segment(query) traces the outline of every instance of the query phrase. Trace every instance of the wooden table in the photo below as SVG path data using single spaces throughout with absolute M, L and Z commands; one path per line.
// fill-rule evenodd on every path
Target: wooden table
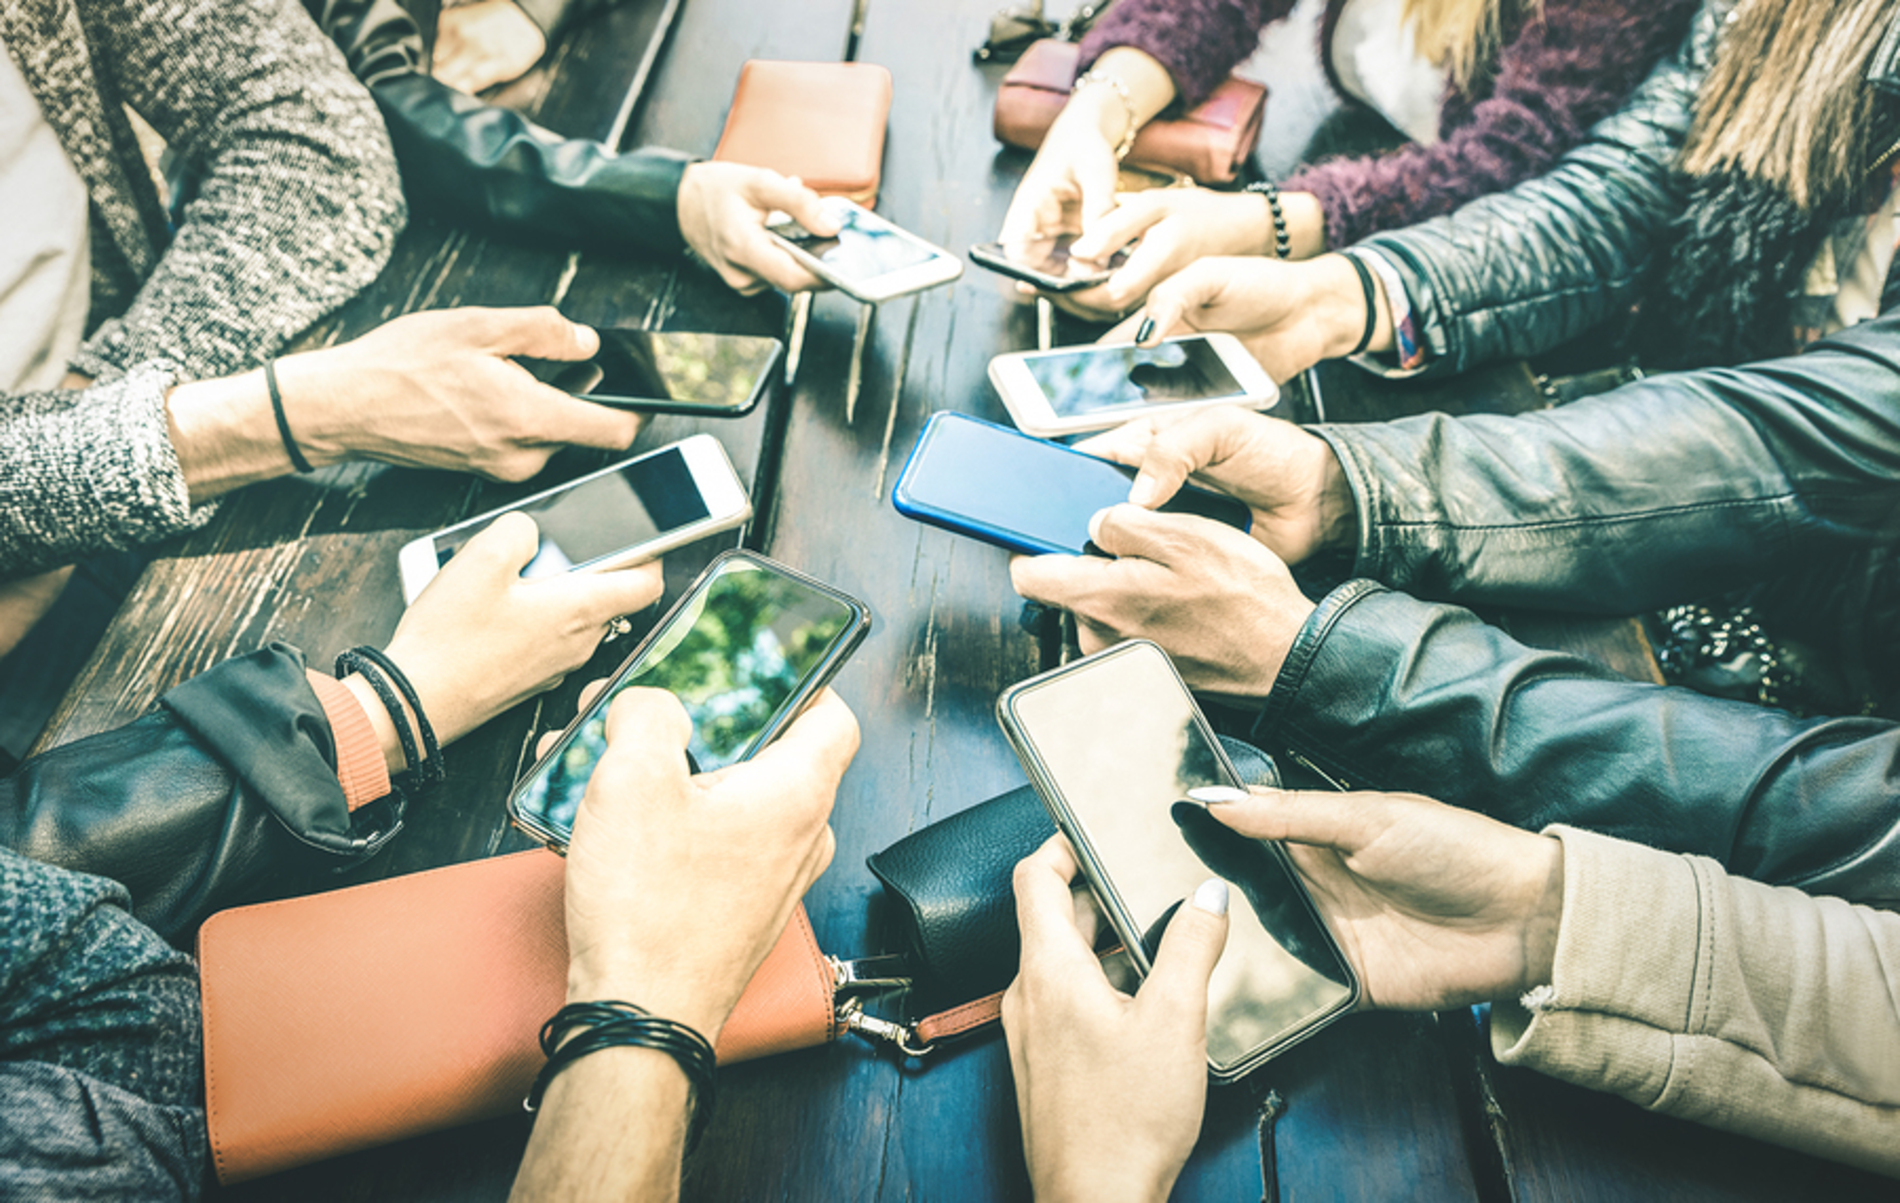
M 887 950 L 885 905 L 862 860 L 898 838 L 1023 780 L 991 714 L 1000 689 L 1049 665 L 1059 642 L 1020 628 L 1003 552 L 901 519 L 888 504 L 894 474 L 929 413 L 946 407 L 1007 421 L 984 376 L 991 354 L 1033 344 L 1034 316 L 998 278 L 973 269 L 957 284 L 882 307 L 851 394 L 856 306 L 835 294 L 818 299 L 798 385 L 739 422 L 657 420 L 641 439 L 650 447 L 701 429 L 716 431 L 753 487 L 759 513 L 743 541 L 868 600 L 876 629 L 836 686 L 862 720 L 864 745 L 836 803 L 837 860 L 807 901 L 822 946 L 848 956 Z M 1211 1099 L 1205 1132 L 1176 1193 L 1180 1199 L 1747 1199 L 1892 1197 L 1892 1184 L 1682 1123 L 1493 1063 L 1471 1013 L 1354 1016 Z M 988 113 L 1003 67 L 973 67 L 968 56 L 997 0 L 635 0 L 574 32 L 548 65 L 504 96 L 560 132 L 711 152 L 740 63 L 752 57 L 880 62 L 896 76 L 880 211 L 927 238 L 958 250 L 994 234 L 1026 158 L 991 142 Z M 127 722 L 172 684 L 270 638 L 295 642 L 319 665 L 346 646 L 388 638 L 401 611 L 395 550 L 413 536 L 595 465 L 601 457 L 567 454 L 535 485 L 503 487 L 449 474 L 355 466 L 251 489 L 229 501 L 213 525 L 173 547 L 148 571 L 56 718 L 51 744 Z M 687 1197 L 712 1200 L 1020 1199 L 1027 1197 L 1006 1049 L 992 1036 L 908 1065 L 857 1040 L 726 1070 L 710 1132 L 685 1172 Z M 455 305 L 556 302 L 579 321 L 778 334 L 785 316 L 780 298 L 738 299 L 693 264 L 605 260 L 487 242 L 430 224 L 418 218 L 379 283 L 315 335 L 319 342 L 350 336 L 404 310 Z M 519 847 L 501 803 L 536 734 L 570 718 L 579 682 L 611 669 L 626 645 L 607 649 L 566 688 L 497 719 L 450 751 L 451 780 L 411 806 L 408 834 L 351 880 L 408 872 Z M 525 1119 L 506 1119 L 333 1161 L 224 1193 L 233 1199 L 503 1199 L 528 1132 Z M 1452 389 L 1383 389 L 1344 368 L 1321 376 L 1329 417 L 1356 420 L 1429 407 L 1519 409 L 1544 403 L 1525 370 L 1505 368 Z M 1519 634 L 1597 654 L 1639 676 L 1651 669 L 1627 624 L 1520 618 Z M 669 560 L 669 600 L 723 544 L 715 541 Z M 671 36 L 634 111 L 648 44 L 671 23 Z M 1270 121 L 1269 162 L 1305 135 Z M 1285 1102 L 1277 1124 L 1261 1123 L 1269 1091 Z M 1288 412 L 1305 417 L 1311 397 L 1292 389 Z M 1281 84 L 1277 113 L 1298 107 Z

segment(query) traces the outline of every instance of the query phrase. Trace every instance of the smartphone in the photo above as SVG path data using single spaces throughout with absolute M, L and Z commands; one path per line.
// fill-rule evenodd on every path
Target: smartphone
M 600 349 L 593 359 L 582 361 L 523 359 L 519 362 L 544 383 L 596 403 L 647 412 L 735 418 L 752 410 L 765 395 L 784 346 L 774 338 L 708 333 L 599 328 Z
M 412 603 L 436 574 L 469 540 L 504 513 L 521 511 L 536 519 L 541 545 L 521 575 L 540 578 L 570 571 L 602 571 L 639 564 L 706 536 L 742 525 L 753 513 L 746 490 L 718 440 L 704 433 L 611 465 L 580 478 L 419 538 L 404 546 L 399 553 L 399 569 L 406 604 Z
M 1035 238 L 1014 249 L 1001 242 L 976 244 L 969 249 L 969 257 L 978 264 L 1004 275 L 1031 283 L 1048 292 L 1062 293 L 1088 288 L 1106 281 L 1127 259 L 1127 250 L 1116 251 L 1106 264 L 1073 258 L 1069 251 L 1076 238 L 1073 233 Z
M 1168 918 L 1211 875 L 1231 885 L 1229 938 L 1209 986 L 1207 1046 L 1210 1072 L 1217 1081 L 1231 1082 L 1354 1008 L 1361 992 L 1357 978 L 1281 846 L 1236 834 L 1186 797 L 1188 790 L 1209 785 L 1241 786 L 1241 780 L 1164 651 L 1148 641 L 1131 641 L 1013 686 L 998 699 L 998 721 L 1057 826 L 1069 839 L 1101 908 L 1141 974 L 1149 972 Z
M 962 274 L 962 263 L 954 256 L 842 197 L 825 197 L 821 202 L 828 214 L 843 224 L 836 237 L 819 238 L 788 218 L 766 228 L 806 269 L 859 301 L 875 303 L 955 280 Z
M 1093 345 L 999 355 L 990 361 L 988 377 L 1018 427 L 1033 435 L 1052 437 L 1105 429 L 1139 417 L 1216 405 L 1240 405 L 1256 409 L 1271 408 L 1280 395 L 1273 381 L 1233 334 L 1209 333 L 1168 339 L 1153 347 L 1129 345 Z
M 627 687 L 642 686 L 666 689 L 680 699 L 693 722 L 688 753 L 695 772 L 711 772 L 750 758 L 780 734 L 834 675 L 861 642 L 870 627 L 869 607 L 840 591 L 753 552 L 737 550 L 720 555 L 628 659 L 595 701 L 570 724 L 551 751 L 518 783 L 506 804 L 512 820 L 523 831 L 557 849 L 565 849 L 586 785 L 606 745 L 606 715 L 612 699 Z
M 1091 517 L 1100 510 L 1126 501 L 1136 470 L 955 412 L 941 411 L 928 421 L 893 490 L 893 505 L 903 515 L 1024 554 L 1083 554 L 1094 550 L 1087 534 Z M 1249 507 L 1231 498 L 1187 484 L 1161 508 L 1165 512 L 1197 514 L 1247 531 L 1252 523 Z

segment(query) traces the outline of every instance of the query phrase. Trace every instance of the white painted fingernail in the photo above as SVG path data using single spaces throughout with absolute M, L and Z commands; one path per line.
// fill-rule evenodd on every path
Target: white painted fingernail
M 1196 889 L 1192 899 L 1194 907 L 1210 914 L 1218 916 L 1227 914 L 1229 903 L 1229 888 L 1227 883 L 1219 878 L 1209 878 Z
M 1198 787 L 1188 790 L 1186 797 L 1206 805 L 1239 803 L 1247 800 L 1250 796 L 1247 791 L 1231 787 L 1215 785 Z

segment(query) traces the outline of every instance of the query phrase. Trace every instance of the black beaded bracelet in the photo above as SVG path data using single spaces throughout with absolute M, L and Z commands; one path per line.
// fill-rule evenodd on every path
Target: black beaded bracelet
M 1362 288 L 1366 310 L 1365 325 L 1358 343 L 1346 354 L 1350 356 L 1360 354 L 1369 346 L 1377 327 L 1377 293 L 1370 268 L 1356 255 L 1347 252 L 1343 256 L 1355 270 Z
M 669 1054 L 680 1066 L 692 1089 L 692 1112 L 686 1143 L 688 1154 L 697 1144 L 712 1109 L 715 1087 L 716 1055 L 709 1041 L 686 1024 L 656 1017 L 636 1005 L 623 1002 L 592 1002 L 566 1004 L 541 1028 L 539 1043 L 547 1059 L 523 1102 L 524 1110 L 536 1111 L 554 1077 L 579 1058 L 602 1049 L 614 1047 L 644 1047 Z
M 1290 235 L 1277 186 L 1269 181 L 1262 181 L 1247 186 L 1245 191 L 1261 195 L 1266 199 L 1270 208 L 1274 230 L 1274 247 L 1276 256 L 1283 261 L 1290 258 Z
M 290 430 L 275 370 L 275 360 L 266 360 L 264 367 L 264 376 L 276 424 L 281 440 L 294 469 L 302 475 L 315 471 L 300 450 Z
M 365 645 L 340 653 L 335 662 L 335 672 L 339 677 L 355 671 L 368 681 L 387 710 L 398 734 L 408 767 L 418 782 L 425 784 L 440 780 L 445 776 L 438 739 L 421 704 L 420 696 L 404 674 L 380 649 Z M 413 712 L 420 735 L 420 746 L 408 720 L 408 712 Z M 407 701 L 409 710 L 405 711 L 401 700 Z M 400 690 L 403 700 L 398 699 L 395 690 Z

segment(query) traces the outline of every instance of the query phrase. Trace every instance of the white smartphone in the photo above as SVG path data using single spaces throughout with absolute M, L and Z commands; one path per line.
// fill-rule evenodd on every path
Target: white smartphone
M 411 603 L 461 547 L 502 514 L 519 511 L 534 518 L 540 531 L 540 548 L 521 574 L 525 577 L 551 576 L 570 571 L 603 571 L 644 563 L 705 536 L 742 525 L 753 513 L 746 491 L 719 441 L 709 435 L 701 434 L 615 464 L 575 480 L 414 540 L 400 550 L 399 568 L 406 603 Z
M 1020 430 L 1046 438 L 1106 429 L 1139 417 L 1215 405 L 1240 405 L 1255 409 L 1271 408 L 1280 395 L 1273 381 L 1233 334 L 1210 333 L 1168 339 L 1153 347 L 1092 345 L 998 355 L 989 364 L 989 379 Z
M 958 258 L 844 198 L 826 197 L 821 202 L 827 213 L 842 224 L 836 237 L 819 238 L 788 218 L 768 225 L 767 232 L 783 245 L 792 256 L 815 275 L 860 301 L 875 303 L 956 280 L 964 270 Z

